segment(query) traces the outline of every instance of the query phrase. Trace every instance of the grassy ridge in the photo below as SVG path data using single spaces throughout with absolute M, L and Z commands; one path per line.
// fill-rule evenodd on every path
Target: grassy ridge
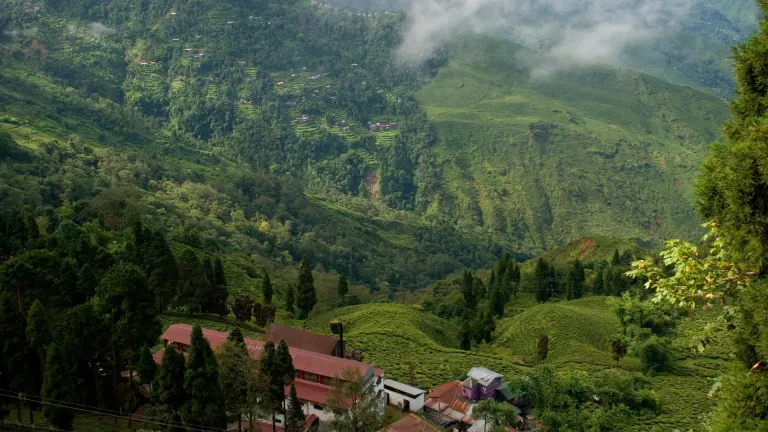
M 598 365 L 609 366 L 616 363 L 611 359 L 610 346 L 614 335 L 620 331 L 620 323 L 613 311 L 607 306 L 605 297 L 589 297 L 582 299 L 554 304 L 544 304 L 536 306 L 512 317 L 503 319 L 498 323 L 493 346 L 496 352 L 505 352 L 533 360 L 536 355 L 536 345 L 540 335 L 547 335 L 549 339 L 549 361 L 558 364 L 584 363 L 590 365 Z

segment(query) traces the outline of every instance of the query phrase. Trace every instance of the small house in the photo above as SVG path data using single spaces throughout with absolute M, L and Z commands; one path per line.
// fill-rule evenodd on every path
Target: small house
M 472 414 L 473 403 L 464 396 L 461 382 L 457 381 L 452 381 L 441 385 L 429 393 L 424 404 L 424 409 L 425 413 L 430 420 L 443 427 L 456 426 L 463 428 L 473 423 Z
M 282 82 L 279 82 L 275 85 L 279 86 L 283 86 L 285 83 L 281 81 Z
M 486 400 L 494 397 L 496 390 L 502 385 L 502 375 L 498 373 L 482 367 L 472 367 L 469 372 L 467 379 L 462 382 L 463 392 L 465 397 L 473 401 L 482 400 Z
M 387 404 L 400 407 L 403 411 L 416 412 L 422 411 L 424 406 L 425 391 L 399 382 L 394 380 L 384 379 L 384 391 L 387 396 Z

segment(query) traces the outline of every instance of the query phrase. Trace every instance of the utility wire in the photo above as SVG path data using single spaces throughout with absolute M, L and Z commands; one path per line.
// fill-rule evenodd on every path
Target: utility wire
M 148 423 L 160 426 L 176 426 L 197 432 L 220 432 L 220 429 L 209 428 L 199 425 L 193 425 L 170 421 L 159 421 L 140 419 L 130 415 L 120 414 L 113 414 L 105 411 L 118 412 L 113 410 L 95 411 L 100 408 L 86 406 L 48 398 L 44 398 L 37 396 L 24 394 L 25 398 L 21 398 L 18 393 L 0 389 L 0 397 L 3 396 L 23 400 L 27 398 L 36 403 L 63 408 L 120 419 L 135 421 L 141 423 Z

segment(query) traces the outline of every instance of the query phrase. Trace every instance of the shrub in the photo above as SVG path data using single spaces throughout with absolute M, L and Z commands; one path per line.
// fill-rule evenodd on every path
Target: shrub
M 657 336 L 653 336 L 647 340 L 644 344 L 640 346 L 639 354 L 643 368 L 646 372 L 660 372 L 668 369 L 671 362 L 671 351 L 668 340 Z

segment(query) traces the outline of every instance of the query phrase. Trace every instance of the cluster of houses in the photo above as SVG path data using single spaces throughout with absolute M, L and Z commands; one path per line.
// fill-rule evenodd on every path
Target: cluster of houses
M 294 328 L 273 324 L 261 340 L 244 338 L 249 355 L 253 358 L 259 358 L 265 343 L 269 341 L 276 343 L 283 339 L 288 346 L 296 372 L 294 383 L 298 398 L 307 417 L 303 432 L 313 432 L 318 429 L 320 421 L 331 421 L 335 415 L 328 407 L 328 399 L 333 387 L 344 371 L 350 368 L 357 370 L 368 388 L 374 391 L 381 410 L 388 404 L 398 407 L 405 415 L 398 421 L 378 432 L 443 432 L 447 429 L 465 432 L 485 432 L 484 421 L 472 419 L 472 410 L 477 402 L 490 399 L 511 402 L 514 397 L 507 385 L 502 382 L 502 375 L 486 368 L 476 367 L 470 369 L 465 380 L 444 383 L 429 392 L 394 380 L 384 378 L 385 371 L 362 361 L 362 354 L 345 348 L 343 340 Z M 192 326 L 184 324 L 177 324 L 169 327 L 162 336 L 164 346 L 172 345 L 186 356 L 190 345 Z M 207 329 L 202 333 L 214 350 L 228 339 L 228 333 Z M 271 422 L 265 419 L 258 427 L 258 432 L 271 431 Z M 276 422 L 280 431 L 284 432 L 284 418 L 278 415 Z M 159 350 L 153 357 L 156 363 L 161 363 L 163 351 Z M 527 419 L 520 415 L 519 424 L 526 424 Z M 235 423 L 229 430 L 238 430 Z M 510 427 L 508 432 L 518 432 Z M 285 388 L 287 396 L 291 389 Z
M 396 129 L 397 125 L 396 123 L 392 122 L 393 123 L 388 123 L 374 122 L 368 121 L 367 124 L 368 128 L 372 131 L 387 131 Z

